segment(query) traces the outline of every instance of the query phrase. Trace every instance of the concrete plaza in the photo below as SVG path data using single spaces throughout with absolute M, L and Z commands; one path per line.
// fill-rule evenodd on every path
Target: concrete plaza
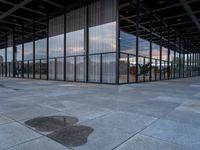
M 116 86 L 112 85 L 104 85 L 50 81 L 46 81 L 17 79 L 1 78 L 0 83 L 0 150 L 91 150 L 109 150 L 113 149 L 118 150 L 200 150 L 200 77 L 194 77 L 196 78 L 178 79 L 174 80 Z M 44 117 L 46 116 L 72 116 L 78 119 L 77 125 L 83 125 L 91 127 L 94 131 L 89 135 L 86 143 L 80 146 L 72 147 L 67 147 L 49 138 L 43 133 L 25 124 L 26 121 L 37 117 Z

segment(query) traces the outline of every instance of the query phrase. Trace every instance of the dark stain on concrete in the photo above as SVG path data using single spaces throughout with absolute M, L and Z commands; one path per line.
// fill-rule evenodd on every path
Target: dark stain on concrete
M 32 127 L 38 130 L 38 131 L 45 132 L 49 132 L 56 131 L 56 130 L 64 128 L 68 126 L 71 126 L 77 123 L 78 121 L 78 119 L 74 117 L 66 116 L 53 116 L 49 117 L 40 117 L 29 120 L 24 123 L 27 124 L 27 125 Z
M 81 126 L 76 125 L 78 126 L 73 126 L 64 128 L 60 130 L 54 132 L 46 136 L 58 142 L 59 143 L 68 147 L 73 147 L 80 146 L 86 143 L 87 143 L 88 136 L 94 131 L 91 127 L 84 126 L 80 125 Z
M 74 117 L 66 116 L 50 116 L 46 117 L 40 117 L 29 120 L 24 123 L 31 127 L 32 127 L 41 132 L 50 132 L 50 133 L 46 135 L 46 136 L 55 141 L 59 143 L 68 147 L 73 147 L 80 146 L 86 143 L 87 143 L 88 136 L 94 131 L 94 129 L 90 127 L 81 125 L 75 125 L 78 121 L 78 119 Z

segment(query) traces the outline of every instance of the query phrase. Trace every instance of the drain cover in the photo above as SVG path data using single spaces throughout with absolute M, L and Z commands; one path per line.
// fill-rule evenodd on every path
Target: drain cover
M 42 132 L 51 132 L 59 129 L 64 128 L 68 126 L 71 126 L 77 123 L 78 121 L 78 119 L 73 117 L 65 116 L 53 116 L 49 117 L 41 117 L 35 118 L 31 120 L 26 121 L 25 124 L 27 124 L 27 125 L 32 127 Z
M 87 143 L 87 139 L 89 135 L 93 132 L 93 129 L 89 127 L 80 125 L 81 126 L 73 126 L 64 128 L 60 130 L 54 132 L 46 136 L 58 142 L 59 143 L 69 147 L 73 147 L 82 145 L 86 143 Z

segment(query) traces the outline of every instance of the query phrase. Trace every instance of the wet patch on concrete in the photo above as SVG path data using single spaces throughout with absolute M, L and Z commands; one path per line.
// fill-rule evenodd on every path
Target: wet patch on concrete
M 66 116 L 52 116 L 48 117 L 40 117 L 29 120 L 24 123 L 27 124 L 27 125 L 36 129 L 39 131 L 44 132 L 49 132 L 56 131 L 56 130 L 64 128 L 68 126 L 71 126 L 77 123 L 78 121 L 78 119 L 74 117 Z
M 76 125 L 76 124 L 78 121 L 78 119 L 74 117 L 66 116 L 49 116 L 47 117 L 40 117 L 29 120 L 24 123 L 27 124 L 27 125 L 41 132 L 46 132 L 48 133 L 46 136 L 55 141 L 67 147 L 73 147 L 80 146 L 86 143 L 89 136 L 94 130 L 93 128 L 86 126 L 80 125 Z
M 88 136 L 94 131 L 91 127 L 85 126 L 79 125 L 81 126 L 76 125 L 78 126 L 73 126 L 69 127 L 56 131 L 51 134 L 50 134 L 46 136 L 58 142 L 59 143 L 68 147 L 73 147 L 80 146 L 86 143 L 87 143 Z

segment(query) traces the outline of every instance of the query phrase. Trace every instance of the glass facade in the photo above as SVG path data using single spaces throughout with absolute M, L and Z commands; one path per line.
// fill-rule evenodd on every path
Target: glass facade
M 5 74 L 6 68 L 5 70 L 6 64 L 5 65 L 6 61 L 5 55 L 6 57 L 5 53 L 5 49 L 0 49 L 0 74 L 1 76 L 5 76 L 6 72 Z
M 194 47 L 187 41 L 181 37 L 175 35 L 171 30 L 161 23 L 145 9 L 139 5 L 127 3 L 124 6 L 124 0 L 119 0 L 119 7 L 117 0 L 95 0 L 95 1 L 74 9 L 68 10 L 58 15 L 49 17 L 46 23 L 35 22 L 27 26 L 22 29 L 22 37 L 14 36 L 12 34 L 7 36 L 7 46 L 0 49 L 0 74 L 1 76 L 37 79 L 57 80 L 66 81 L 98 83 L 121 84 L 144 82 L 180 78 L 200 75 L 200 55 Z M 35 33 L 35 29 L 42 26 L 43 30 Z M 160 23 L 162 28 L 153 28 Z M 29 32 L 31 36 L 24 36 L 23 34 Z M 125 11 L 125 7 L 129 7 L 129 11 Z

